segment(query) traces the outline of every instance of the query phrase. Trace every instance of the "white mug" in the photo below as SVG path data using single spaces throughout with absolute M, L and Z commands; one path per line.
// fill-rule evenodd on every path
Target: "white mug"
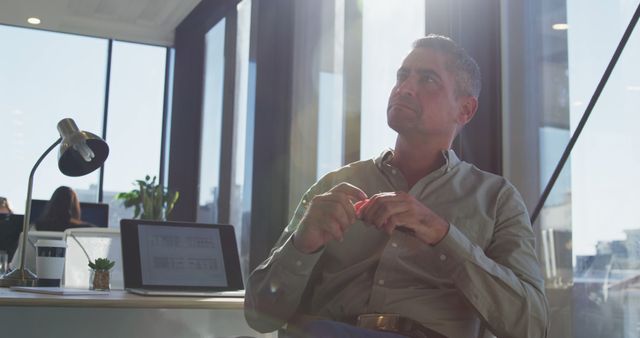
M 66 248 L 66 242 L 62 240 L 55 240 L 39 239 L 36 243 L 37 256 L 36 257 L 36 273 L 38 277 L 38 286 L 60 286 L 63 274 Z

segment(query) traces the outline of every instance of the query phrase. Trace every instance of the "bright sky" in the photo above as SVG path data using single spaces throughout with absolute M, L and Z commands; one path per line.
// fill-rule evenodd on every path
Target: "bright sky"
M 58 121 L 67 117 L 73 117 L 80 129 L 102 136 L 103 114 L 108 40 L 5 26 L 0 26 L 0 40 L 4 46 L 0 62 L 0 139 L 4 153 L 0 168 L 0 195 L 8 197 L 15 212 L 23 213 L 29 172 L 40 155 L 59 137 L 56 127 Z M 107 137 L 111 152 L 105 164 L 104 191 L 126 191 L 132 188 L 131 182 L 148 174 L 157 175 L 159 163 L 165 60 L 166 48 L 114 42 L 110 104 Z M 35 173 L 33 198 L 48 199 L 55 188 L 67 184 L 82 193 L 98 183 L 98 171 L 83 177 L 72 178 L 62 175 L 57 168 L 57 149 L 46 157 Z M 90 200 L 97 201 L 97 190 Z
M 638 214 L 640 179 L 638 172 L 640 165 L 640 138 L 637 130 L 640 123 L 640 81 L 640 33 L 636 27 L 583 132 L 573 151 L 571 174 L 572 180 L 573 255 L 595 254 L 595 245 L 599 240 L 606 241 L 625 238 L 624 229 L 637 229 L 640 225 Z M 597 1 L 569 0 L 567 4 L 569 57 L 569 92 L 571 108 L 571 129 L 575 129 L 599 81 L 637 6 L 639 1 Z

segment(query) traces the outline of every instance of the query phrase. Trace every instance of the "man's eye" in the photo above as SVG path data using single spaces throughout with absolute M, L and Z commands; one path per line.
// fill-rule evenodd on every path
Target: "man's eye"
M 431 75 L 423 75 L 421 78 L 421 82 L 426 83 L 435 83 L 436 81 L 435 77 Z
M 404 81 L 407 77 L 407 73 L 401 72 L 403 73 L 397 73 L 397 81 L 400 82 Z

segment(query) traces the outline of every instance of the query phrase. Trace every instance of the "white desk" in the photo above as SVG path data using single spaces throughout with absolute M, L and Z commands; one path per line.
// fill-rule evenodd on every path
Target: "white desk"
M 19 337 L 105 337 L 165 337 L 196 338 L 249 336 L 254 337 L 275 337 L 275 334 L 264 335 L 250 329 L 243 318 L 243 298 L 156 297 L 146 297 L 134 295 L 121 291 L 111 291 L 109 295 L 89 295 L 63 296 L 18 292 L 0 287 L 0 335 Z

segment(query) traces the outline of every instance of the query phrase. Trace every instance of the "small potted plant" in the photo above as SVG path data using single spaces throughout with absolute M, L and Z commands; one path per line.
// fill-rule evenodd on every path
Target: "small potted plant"
M 92 262 L 90 261 L 88 265 L 92 269 L 91 280 L 92 289 L 94 290 L 105 291 L 110 290 L 110 270 L 115 266 L 115 261 L 112 261 L 106 258 L 98 258 Z

